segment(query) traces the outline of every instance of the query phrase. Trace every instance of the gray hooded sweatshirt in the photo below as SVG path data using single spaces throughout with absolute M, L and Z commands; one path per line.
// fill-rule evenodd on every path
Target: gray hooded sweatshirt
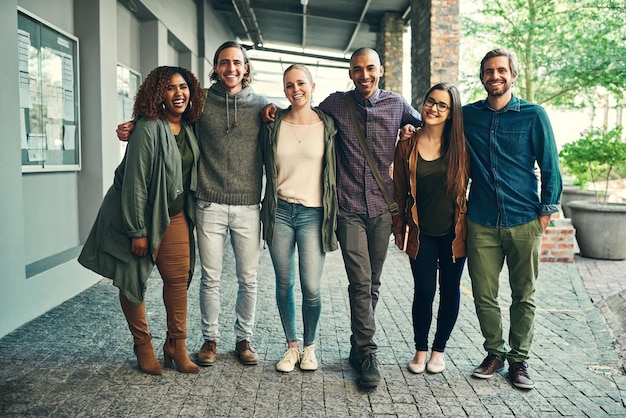
M 215 83 L 208 90 L 202 116 L 196 124 L 195 129 L 201 152 L 199 161 L 198 180 L 196 195 L 198 199 L 229 205 L 252 205 L 260 203 L 262 186 L 262 163 L 258 140 L 258 136 L 262 123 L 260 112 L 268 102 L 265 98 L 254 93 L 249 86 L 234 95 L 226 92 L 219 83 Z

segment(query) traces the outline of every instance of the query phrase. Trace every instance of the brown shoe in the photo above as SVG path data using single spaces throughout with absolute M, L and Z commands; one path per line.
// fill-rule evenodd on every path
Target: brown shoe
M 246 340 L 242 340 L 236 343 L 236 350 L 235 350 L 240 362 L 245 365 L 256 365 L 258 362 L 258 355 L 252 345 L 250 341 Z
M 499 360 L 495 355 L 489 354 L 483 361 L 480 365 L 473 370 L 473 376 L 479 378 L 484 379 L 488 379 L 492 377 L 494 373 L 502 369 L 503 369 L 504 365 L 503 361 Z
M 211 366 L 215 364 L 216 358 L 216 344 L 217 344 L 216 340 L 206 340 L 200 350 L 197 354 L 197 361 L 199 365 L 206 366 Z
M 509 365 L 509 375 L 514 385 L 519 388 L 526 389 L 533 389 L 535 385 L 533 381 L 529 376 L 526 362 L 516 362 Z

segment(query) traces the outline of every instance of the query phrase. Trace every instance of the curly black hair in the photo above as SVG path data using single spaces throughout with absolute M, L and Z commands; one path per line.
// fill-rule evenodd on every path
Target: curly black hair
M 142 83 L 135 97 L 133 112 L 133 118 L 138 119 L 142 117 L 150 119 L 166 119 L 165 111 L 163 103 L 171 77 L 175 74 L 179 74 L 185 79 L 190 91 L 190 102 L 182 117 L 189 123 L 193 123 L 199 119 L 205 102 L 205 96 L 197 79 L 191 72 L 184 68 L 171 66 L 160 66 L 151 71 L 150 73 Z

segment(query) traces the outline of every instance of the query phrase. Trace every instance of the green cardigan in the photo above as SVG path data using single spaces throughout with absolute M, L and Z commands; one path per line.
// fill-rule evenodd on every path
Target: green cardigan
M 140 304 L 143 300 L 148 278 L 155 264 L 153 256 L 169 224 L 168 207 L 183 190 L 181 159 L 176 140 L 166 120 L 139 119 L 136 123 L 123 160 L 115 171 L 114 182 L 105 196 L 95 222 L 78 259 L 83 266 L 105 277 L 112 279 L 115 286 L 134 304 Z M 195 258 L 195 242 L 193 238 L 193 227 L 195 223 L 195 199 L 192 193 L 187 193 L 185 211 L 190 223 L 190 241 L 191 259 L 189 280 L 192 276 Z M 190 126 L 183 122 L 194 158 L 191 174 L 191 191 L 195 191 L 197 183 L 197 165 L 199 150 L 196 138 Z M 132 238 L 147 236 L 149 241 L 148 256 L 138 257 L 131 252 Z
M 335 251 L 338 247 L 336 233 L 338 206 L 336 187 L 336 159 L 334 143 L 334 139 L 337 131 L 333 119 L 318 108 L 313 108 L 324 124 L 325 147 L 323 160 L 322 193 L 323 214 L 322 229 L 322 242 L 324 252 Z M 290 109 L 284 109 L 276 111 L 275 120 L 264 124 L 260 131 L 259 137 L 261 152 L 265 168 L 266 179 L 265 196 L 262 203 L 261 218 L 263 225 L 263 238 L 271 247 L 273 240 L 275 218 L 277 207 L 277 172 L 275 159 L 278 135 L 282 119 Z

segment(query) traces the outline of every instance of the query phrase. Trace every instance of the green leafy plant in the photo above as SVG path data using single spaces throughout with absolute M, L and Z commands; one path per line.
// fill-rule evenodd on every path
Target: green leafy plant
M 616 171 L 622 171 L 626 165 L 626 141 L 622 136 L 622 126 L 618 125 L 610 131 L 606 127 L 600 128 L 592 128 L 582 132 L 579 139 L 564 145 L 559 154 L 562 164 L 570 174 L 576 177 L 575 184 L 582 186 L 589 181 L 593 182 L 597 204 L 606 204 L 608 193 L 609 182 Z

